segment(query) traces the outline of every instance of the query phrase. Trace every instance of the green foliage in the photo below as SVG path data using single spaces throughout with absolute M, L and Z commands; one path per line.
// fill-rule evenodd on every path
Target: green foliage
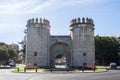
M 8 50 L 6 46 L 4 45 L 5 46 L 1 46 L 0 49 L 0 62 L 5 61 L 9 58 Z
M 2 45 L 4 46 L 0 46 L 0 63 L 4 61 L 6 61 L 10 58 L 18 57 L 17 56 L 17 51 L 15 50 L 11 47 L 7 45 Z
M 12 58 L 17 57 L 17 51 L 9 46 L 8 47 L 9 58 Z
M 109 65 L 109 63 L 114 62 L 118 63 L 119 58 L 119 54 L 118 54 L 120 51 L 120 45 L 118 41 L 113 37 L 104 37 L 96 36 L 95 39 L 95 56 L 96 54 L 95 58 L 96 56 L 96 61 L 101 65 Z
M 25 39 L 20 42 L 18 43 L 21 45 L 22 49 L 19 51 L 22 52 L 24 54 L 23 59 L 23 61 L 25 61 L 26 49 L 26 40 Z

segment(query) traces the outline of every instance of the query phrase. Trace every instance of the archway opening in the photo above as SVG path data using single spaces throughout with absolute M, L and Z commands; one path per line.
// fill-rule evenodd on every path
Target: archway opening
M 58 55 L 55 57 L 55 68 L 66 68 L 66 57 L 62 54 Z
M 71 63 L 71 50 L 70 46 L 65 43 L 60 42 L 56 42 L 58 43 L 53 44 L 50 49 L 50 66 L 54 68 L 58 68 L 58 66 L 62 68 L 66 68 L 66 66 L 68 63 L 70 67 Z

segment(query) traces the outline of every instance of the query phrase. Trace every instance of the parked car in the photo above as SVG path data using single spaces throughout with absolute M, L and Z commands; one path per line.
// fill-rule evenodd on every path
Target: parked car
M 15 61 L 14 60 L 10 60 L 9 63 L 10 67 L 15 67 L 16 65 Z
M 116 69 L 117 68 L 117 64 L 115 63 L 110 63 L 110 68 L 112 69 Z

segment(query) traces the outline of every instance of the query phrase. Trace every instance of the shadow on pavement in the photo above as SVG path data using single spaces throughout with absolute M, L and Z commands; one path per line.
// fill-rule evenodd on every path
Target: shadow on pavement
M 0 67 L 0 69 L 11 69 L 11 67 Z

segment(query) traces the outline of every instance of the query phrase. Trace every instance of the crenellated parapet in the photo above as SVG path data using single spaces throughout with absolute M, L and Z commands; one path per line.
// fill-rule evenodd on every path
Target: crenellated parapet
M 43 18 L 45 19 L 39 18 L 41 19 L 35 18 L 37 19 L 31 18 L 33 19 L 29 19 L 27 22 L 27 25 L 33 25 L 38 24 L 49 25 L 50 27 L 50 23 L 47 19 Z
M 77 18 L 71 20 L 71 22 L 70 26 L 72 26 L 80 24 L 90 24 L 94 25 L 94 23 L 92 19 L 90 18 L 86 18 L 82 17 L 84 18 L 79 18 L 75 19 Z

